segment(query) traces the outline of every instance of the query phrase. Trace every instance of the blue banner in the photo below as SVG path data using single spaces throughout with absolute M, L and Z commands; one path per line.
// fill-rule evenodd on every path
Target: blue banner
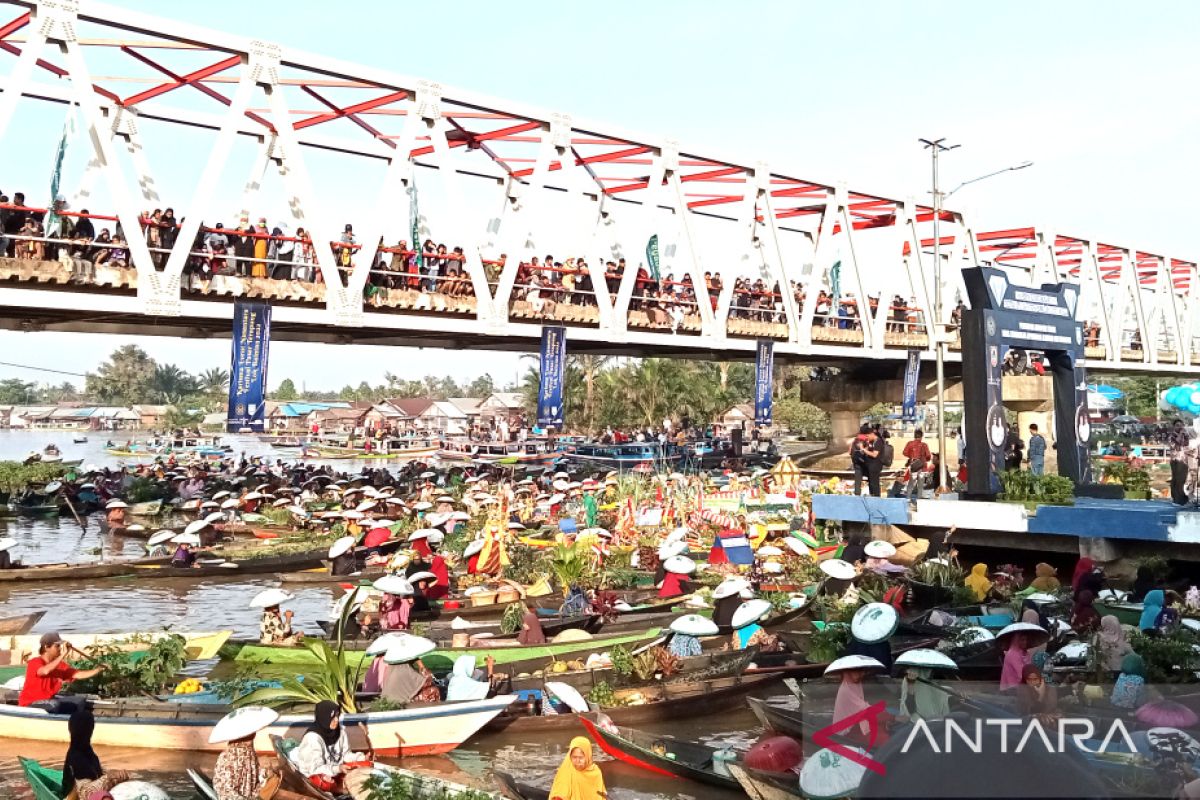
M 756 350 L 755 383 L 755 424 L 761 426 L 769 426 L 772 422 L 773 366 L 773 340 L 758 340 Z
M 920 366 L 920 350 L 910 349 L 908 353 L 903 388 L 902 411 L 902 419 L 906 421 L 914 421 L 916 417 L 916 405 Z
M 233 325 L 231 368 L 226 431 L 235 432 L 246 429 L 260 433 L 264 428 L 264 405 L 268 360 L 271 309 L 268 303 L 240 301 L 235 302 Z
M 537 422 L 539 426 L 553 426 L 560 427 L 564 424 L 563 390 L 566 356 L 566 345 L 565 328 L 560 326 L 548 326 L 542 328 L 540 355 L 540 376 L 537 409 Z

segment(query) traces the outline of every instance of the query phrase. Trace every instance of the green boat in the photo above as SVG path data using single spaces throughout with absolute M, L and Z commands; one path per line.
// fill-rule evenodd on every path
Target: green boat
M 34 800 L 62 800 L 63 796 L 62 783 L 63 775 L 61 771 L 44 767 L 35 760 L 19 757 L 19 761 L 27 781 L 32 789 Z
M 648 630 L 618 635 L 598 636 L 585 640 L 540 645 L 462 648 L 441 648 L 421 658 L 423 662 L 431 671 L 438 672 L 450 670 L 455 660 L 462 655 L 474 655 L 478 665 L 482 666 L 490 654 L 498 665 L 530 659 L 567 657 L 584 652 L 604 650 L 613 646 L 640 644 L 660 635 L 659 627 Z M 320 664 L 318 657 L 308 648 L 247 644 L 240 649 L 235 657 L 236 661 L 303 666 L 316 666 Z M 367 658 L 365 651 L 347 650 L 345 654 L 348 664 L 359 664 Z
M 1099 616 L 1113 615 L 1124 625 L 1138 626 L 1144 609 L 1144 604 L 1139 602 L 1096 600 L 1094 606 Z

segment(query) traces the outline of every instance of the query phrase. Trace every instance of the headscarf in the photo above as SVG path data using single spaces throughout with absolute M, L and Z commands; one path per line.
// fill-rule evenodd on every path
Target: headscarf
M 1124 657 L 1121 662 L 1120 669 L 1122 674 L 1144 677 L 1145 666 L 1143 657 L 1135 652 L 1131 652 Z
M 732 623 L 732 618 L 738 607 L 740 607 L 742 600 L 738 593 L 731 594 L 733 595 L 716 600 L 712 618 L 714 623 L 720 627 L 731 627 Z
M 407 703 L 413 700 L 424 687 L 427 681 L 427 676 L 415 667 L 413 663 L 401 663 L 399 664 L 389 664 L 381 683 L 381 696 L 394 702 L 401 703 Z
M 598 766 L 593 763 L 591 741 L 585 737 L 580 736 L 572 739 L 565 756 L 557 771 L 549 793 L 549 797 L 564 800 L 605 800 L 606 791 L 602 774 Z M 571 753 L 576 749 L 580 749 L 586 757 L 587 765 L 582 769 L 577 769 L 571 760 Z
M 913 683 L 912 699 L 913 707 L 909 711 L 908 704 L 909 681 L 902 678 L 899 704 L 901 713 L 915 719 L 932 720 L 943 719 L 950 714 L 948 694 L 925 682 L 932 678 L 932 668 L 914 668 L 917 678 Z
M 1053 592 L 1058 590 L 1061 585 L 1053 566 L 1044 562 L 1036 564 L 1035 572 L 1037 577 L 1029 584 L 1036 590 L 1042 592 Z
M 1153 575 L 1148 565 L 1142 565 L 1137 568 L 1136 576 L 1129 599 L 1132 602 L 1142 602 L 1147 594 L 1154 588 L 1155 582 Z
M 974 592 L 976 601 L 981 601 L 985 599 L 993 584 L 987 577 L 988 566 L 983 563 L 978 563 L 973 566 L 971 573 L 964 580 L 964 585 L 969 588 Z
M 333 719 L 340 714 L 340 708 L 337 703 L 327 700 L 322 700 L 316 706 L 314 712 L 314 723 L 308 727 L 307 732 L 312 732 L 320 736 L 327 746 L 333 746 L 338 742 L 341 732 L 340 726 L 336 729 L 331 727 Z
M 848 670 L 843 673 L 835 701 L 832 723 L 836 723 L 870 707 L 865 698 L 862 680 L 856 681 L 849 680 L 849 675 L 857 670 Z M 869 722 L 865 719 L 859 723 L 859 728 L 863 734 L 870 734 L 870 727 Z
M 1080 582 L 1083 577 L 1093 571 L 1095 567 L 1093 559 L 1086 557 L 1081 557 L 1078 561 L 1075 567 L 1072 579 L 1072 590 L 1077 592 L 1080 587 Z
M 1100 619 L 1099 642 L 1106 667 L 1110 670 L 1119 670 L 1127 654 L 1132 651 L 1123 628 L 1115 615 L 1106 615 Z
M 475 659 L 474 655 L 461 655 L 454 662 L 452 674 L 449 680 L 446 696 L 447 701 L 481 700 L 486 698 L 490 689 L 490 682 L 474 679 Z
M 1147 593 L 1143 601 L 1143 611 L 1139 623 L 1139 630 L 1145 631 L 1155 629 L 1158 616 L 1161 612 L 1165 601 L 1165 596 L 1162 590 L 1155 589 Z
M 1026 665 L 1032 663 L 1026 646 L 1018 645 L 1018 636 L 1022 642 L 1025 637 L 1020 633 L 1012 634 L 1012 639 L 1005 653 L 999 687 L 1002 691 L 1021 685 L 1023 672 Z
M 103 770 L 99 759 L 92 746 L 91 740 L 95 725 L 93 713 L 84 703 L 74 709 L 68 721 L 68 729 L 70 740 L 63 767 L 63 794 L 69 793 L 77 782 L 94 781 L 102 776 Z

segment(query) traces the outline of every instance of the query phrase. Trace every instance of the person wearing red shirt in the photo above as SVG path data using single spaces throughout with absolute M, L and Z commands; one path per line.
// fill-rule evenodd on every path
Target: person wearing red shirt
M 47 633 L 41 637 L 39 645 L 39 655 L 28 662 L 24 684 L 18 699 L 19 706 L 30 706 L 36 703 L 50 701 L 58 694 L 65 682 L 90 678 L 102 671 L 103 667 L 87 670 L 77 670 L 65 661 L 66 650 L 72 647 L 63 641 L 58 633 Z
M 924 471 L 933 458 L 929 447 L 923 440 L 923 431 L 919 428 L 914 431 L 914 438 L 906 444 L 902 454 L 907 460 L 907 466 L 909 473 L 909 479 L 906 489 L 906 495 L 909 500 L 915 502 L 924 479 Z
M 363 541 L 363 546 L 368 548 L 368 552 L 378 552 L 378 548 L 387 541 L 391 539 L 390 521 L 386 520 L 382 520 L 369 523 L 371 526 Z

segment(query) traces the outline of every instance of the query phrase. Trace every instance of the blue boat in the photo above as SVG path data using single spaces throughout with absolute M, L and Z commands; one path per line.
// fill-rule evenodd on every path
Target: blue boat
M 560 443 L 559 450 L 563 459 L 578 464 L 611 470 L 628 471 L 643 465 L 656 472 L 677 467 L 682 464 L 688 454 L 687 450 L 672 444 L 663 444 L 656 442 L 633 442 L 617 444 L 603 444 L 591 442 L 572 442 Z

